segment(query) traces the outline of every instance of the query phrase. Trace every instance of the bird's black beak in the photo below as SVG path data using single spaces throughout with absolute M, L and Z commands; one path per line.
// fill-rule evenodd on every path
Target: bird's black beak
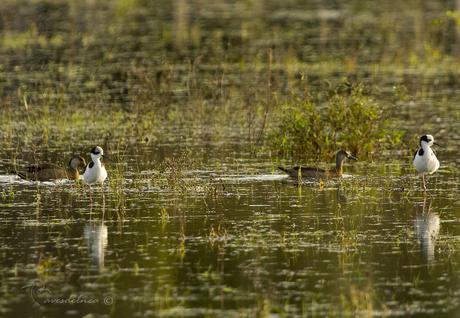
M 439 147 L 443 147 L 442 146 L 435 142 L 432 144 L 435 145 Z
M 347 158 L 351 160 L 353 160 L 357 161 L 358 160 L 357 157 L 353 156 L 354 155 L 349 155 Z

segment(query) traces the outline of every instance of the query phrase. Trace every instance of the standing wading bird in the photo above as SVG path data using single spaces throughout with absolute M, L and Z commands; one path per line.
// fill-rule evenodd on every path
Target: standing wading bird
M 426 185 L 425 178 L 425 174 L 431 174 L 435 172 L 439 168 L 440 164 L 435 154 L 431 148 L 432 145 L 440 146 L 434 142 L 434 139 L 432 135 L 423 135 L 420 139 L 420 146 L 414 155 L 413 159 L 413 163 L 418 173 L 422 175 L 423 187 L 425 191 L 427 190 Z
M 101 186 L 107 177 L 107 173 L 106 169 L 101 161 L 101 157 L 103 157 L 103 149 L 97 145 L 96 147 L 92 148 L 90 153 L 92 161 L 87 165 L 83 177 L 84 181 L 88 184 L 92 184 L 99 183 Z
M 25 172 L 17 172 L 17 175 L 23 179 L 37 181 L 48 181 L 52 180 L 63 179 L 78 180 L 80 176 L 79 169 L 84 169 L 86 165 L 85 159 L 79 156 L 75 156 L 70 160 L 67 168 L 63 168 L 55 164 L 49 163 L 44 163 L 32 165 L 27 167 Z
M 298 166 L 290 168 L 278 167 L 278 168 L 286 173 L 293 178 L 328 178 L 341 177 L 343 173 L 343 164 L 346 159 L 357 160 L 357 158 L 347 152 L 343 150 L 339 150 L 336 155 L 336 167 L 328 170 L 326 170 L 313 167 L 304 167 Z

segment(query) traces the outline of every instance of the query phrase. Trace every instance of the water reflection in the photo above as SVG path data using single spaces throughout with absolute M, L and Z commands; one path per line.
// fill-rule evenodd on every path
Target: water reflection
M 88 250 L 93 262 L 93 264 L 98 266 L 99 271 L 104 270 L 104 263 L 105 251 L 107 247 L 108 243 L 108 231 L 107 226 L 104 225 L 103 221 L 90 221 L 84 228 L 84 237 L 87 244 Z
M 440 224 L 440 219 L 439 215 L 431 210 L 431 202 L 425 198 L 424 203 L 423 201 L 422 212 L 418 211 L 414 223 L 415 232 L 419 241 L 422 252 L 428 263 L 432 263 L 435 259 L 435 247 L 437 238 L 439 234 Z

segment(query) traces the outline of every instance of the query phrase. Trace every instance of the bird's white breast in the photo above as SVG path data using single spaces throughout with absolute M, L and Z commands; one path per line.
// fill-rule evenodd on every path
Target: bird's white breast
M 96 161 L 92 167 L 90 167 L 90 165 L 87 166 L 83 176 L 84 181 L 89 184 L 98 183 L 103 183 L 107 177 L 107 172 L 105 168 L 101 163 Z
M 430 147 L 426 147 L 422 156 L 419 155 L 420 151 L 420 148 L 417 152 L 417 153 L 414 158 L 413 163 L 416 169 L 419 173 L 426 173 L 430 174 L 434 173 L 438 169 L 440 165 L 438 160 L 436 156 Z

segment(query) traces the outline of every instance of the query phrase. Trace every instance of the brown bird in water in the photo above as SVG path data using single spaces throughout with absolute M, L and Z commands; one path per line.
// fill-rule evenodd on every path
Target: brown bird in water
M 293 178 L 328 178 L 341 177 L 343 173 L 343 164 L 346 159 L 357 160 L 357 158 L 347 152 L 343 150 L 339 150 L 336 155 L 336 164 L 335 168 L 327 170 L 322 169 L 313 167 L 306 167 L 296 166 L 291 168 L 277 167 L 286 173 Z
M 86 163 L 85 159 L 80 156 L 76 156 L 70 160 L 67 168 L 63 168 L 57 165 L 50 163 L 45 163 L 33 165 L 27 167 L 25 172 L 17 172 L 18 176 L 23 179 L 37 181 L 47 181 L 59 179 L 66 179 L 75 180 L 79 179 L 80 174 L 79 169 L 83 169 L 86 167 Z

